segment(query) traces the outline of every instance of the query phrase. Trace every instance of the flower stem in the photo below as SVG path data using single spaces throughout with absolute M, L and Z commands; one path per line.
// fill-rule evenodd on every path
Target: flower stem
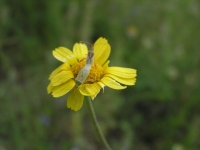
M 92 104 L 91 99 L 90 97 L 86 97 L 87 104 L 89 111 L 90 116 L 95 127 L 96 131 L 97 132 L 99 137 L 101 141 L 107 149 L 108 150 L 112 150 L 106 140 L 102 132 L 97 120 L 94 109 Z

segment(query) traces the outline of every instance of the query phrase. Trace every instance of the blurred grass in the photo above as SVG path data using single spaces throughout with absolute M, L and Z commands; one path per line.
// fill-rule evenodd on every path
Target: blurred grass
M 107 88 L 104 93 L 100 93 L 93 102 L 101 126 L 107 138 L 114 150 L 198 150 L 200 146 L 200 108 L 199 79 L 200 53 L 199 49 L 200 33 L 199 29 L 200 23 L 200 4 L 198 0 L 186 0 L 178 1 L 174 0 L 162 1 L 149 1 L 145 0 L 139 1 L 124 0 L 94 1 L 90 0 L 82 1 L 78 0 L 38 1 L 21 1 L 1 0 L 0 5 L 0 98 L 1 102 L 0 109 L 0 150 L 60 150 L 73 149 L 88 150 L 103 149 L 98 140 L 87 111 L 85 104 L 81 110 L 75 113 L 66 108 L 66 96 L 56 99 L 46 93 L 47 80 L 49 75 L 60 63 L 53 58 L 52 50 L 59 46 L 65 46 L 72 50 L 74 42 L 84 41 L 93 42 L 100 36 L 107 38 L 112 48 L 110 59 L 112 66 L 118 66 L 135 68 L 138 72 L 136 86 L 130 87 L 123 91 L 117 91 Z

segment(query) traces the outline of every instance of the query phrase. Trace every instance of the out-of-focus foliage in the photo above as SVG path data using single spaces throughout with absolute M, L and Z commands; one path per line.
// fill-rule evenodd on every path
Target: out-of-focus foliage
M 85 103 L 81 110 L 75 113 L 66 108 L 66 96 L 56 99 L 46 93 L 46 88 L 48 84 L 48 76 L 60 63 L 52 57 L 52 50 L 59 46 L 65 46 L 72 49 L 73 43 L 81 41 L 94 42 L 98 37 L 102 36 L 108 39 L 112 49 L 110 60 L 112 65 L 135 68 L 138 72 L 136 85 L 123 91 L 115 91 L 106 87 L 104 93 L 99 94 L 93 102 L 100 124 L 110 144 L 114 150 L 200 150 L 200 96 L 199 92 L 200 86 L 200 52 L 199 48 L 200 36 L 200 0 L 172 0 L 164 1 L 156 0 L 152 1 L 144 0 L 100 0 L 70 0 L 44 1 L 24 0 L 20 1 L 0 0 L 0 124 L 0 150 L 7 150 L 99 150 L 104 149 L 99 142 L 89 117 Z

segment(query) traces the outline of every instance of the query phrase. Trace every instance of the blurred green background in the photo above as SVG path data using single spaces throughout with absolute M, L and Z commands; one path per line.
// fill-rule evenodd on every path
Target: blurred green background
M 0 6 L 0 123 L 0 150 L 104 150 L 98 139 L 91 122 L 85 102 L 81 111 L 74 112 L 66 107 L 66 101 L 67 95 L 56 99 L 46 93 L 46 88 L 49 82 L 48 77 L 51 72 L 62 63 L 52 57 L 52 50 L 57 47 L 62 46 L 72 49 L 74 43 L 82 40 L 93 43 L 100 36 L 107 38 L 112 49 L 110 58 L 111 62 L 110 66 L 117 66 L 128 67 L 137 69 L 138 73 L 136 85 L 129 87 L 125 90 L 119 91 L 107 88 L 97 96 L 93 103 L 99 121 L 103 131 L 113 150 L 200 150 L 200 68 L 200 0 L 155 0 L 151 1 L 145 0 L 63 0 L 51 1 L 43 0 L 39 1 L 31 0 L 24 1 L 0 0 Z

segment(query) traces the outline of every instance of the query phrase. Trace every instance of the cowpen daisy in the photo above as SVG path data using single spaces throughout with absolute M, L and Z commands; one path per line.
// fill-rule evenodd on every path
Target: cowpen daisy
M 77 82 L 76 78 L 80 73 L 81 69 L 86 65 L 86 60 L 89 53 L 86 45 L 82 43 L 76 43 L 73 47 L 73 52 L 64 47 L 60 47 L 56 48 L 53 52 L 53 56 L 60 61 L 64 63 L 56 69 L 51 73 L 49 78 L 50 82 L 47 88 L 48 93 L 52 93 L 53 97 L 60 97 L 64 95 L 70 91 L 67 101 L 67 107 L 73 109 L 71 110 L 77 111 L 83 106 L 84 96 L 90 96 L 93 100 L 100 91 L 100 89 L 106 86 L 118 90 L 124 89 L 128 86 L 125 85 L 134 85 L 136 81 L 136 69 L 117 67 L 108 67 L 110 60 L 107 60 L 111 52 L 111 48 L 108 42 L 105 38 L 100 37 L 94 44 L 94 57 L 92 62 L 91 67 L 87 73 L 86 78 L 83 83 Z

